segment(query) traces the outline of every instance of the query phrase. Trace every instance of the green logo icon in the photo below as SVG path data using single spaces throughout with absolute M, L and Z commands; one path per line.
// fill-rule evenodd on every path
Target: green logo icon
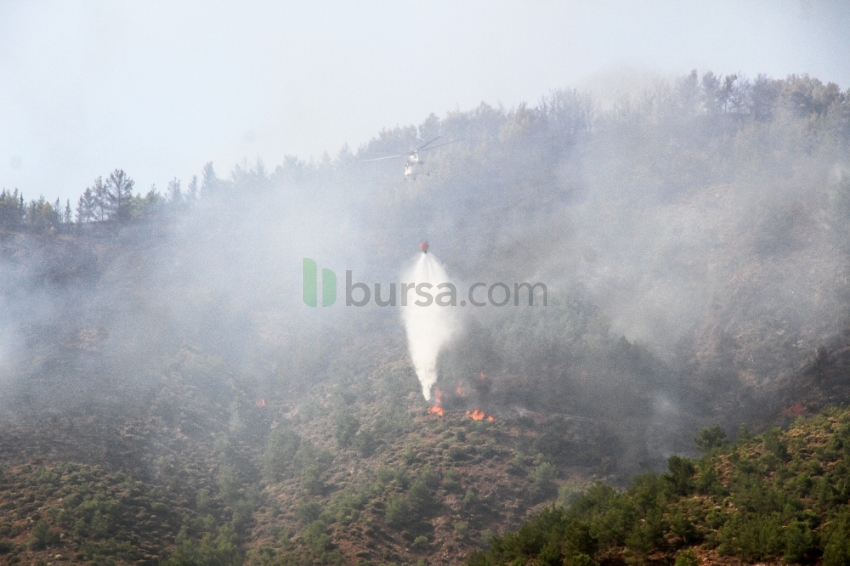
M 309 258 L 303 258 L 303 299 L 306 304 L 311 307 L 316 307 L 318 303 L 318 270 L 316 262 Z M 336 290 L 337 280 L 336 275 L 332 270 L 322 268 L 322 307 L 332 306 L 336 300 Z

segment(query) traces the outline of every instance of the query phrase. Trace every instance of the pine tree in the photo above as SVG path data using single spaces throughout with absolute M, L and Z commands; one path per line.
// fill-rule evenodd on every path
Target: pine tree
M 192 179 L 188 186 L 188 193 L 187 197 L 189 201 L 195 201 L 198 197 L 198 179 L 197 175 L 193 175 Z
M 110 218 L 114 218 L 119 221 L 126 221 L 130 219 L 132 215 L 133 191 L 134 181 L 128 177 L 123 170 L 116 169 L 109 177 L 106 183 L 106 192 L 109 205 Z
M 171 181 L 170 181 L 167 188 L 171 205 L 178 205 L 183 202 L 183 196 L 180 181 L 176 177 Z
M 202 191 L 204 195 L 211 195 L 220 193 L 223 188 L 223 183 L 216 175 L 215 171 L 214 171 L 212 162 L 208 162 L 204 167 L 203 172 L 203 176 Z
M 108 190 L 106 186 L 103 182 L 102 177 L 99 177 L 95 180 L 93 188 L 86 190 L 90 191 L 93 197 L 93 208 L 92 206 L 93 219 L 100 221 L 105 221 L 110 215 L 111 210 L 110 205 L 110 200 L 108 196 Z
M 95 211 L 97 206 L 95 195 L 91 188 L 87 188 L 81 197 L 80 197 L 76 212 L 77 218 L 76 217 L 77 223 L 84 223 L 96 220 Z
M 57 224 L 59 220 L 59 212 L 41 195 L 38 200 L 31 201 L 26 211 L 25 217 L 25 221 L 27 225 L 38 230 L 45 230 Z
M 16 229 L 20 227 L 23 221 L 23 213 L 19 198 L 18 190 L 16 189 L 12 192 L 8 192 L 4 189 L 0 194 L 0 226 L 7 229 Z

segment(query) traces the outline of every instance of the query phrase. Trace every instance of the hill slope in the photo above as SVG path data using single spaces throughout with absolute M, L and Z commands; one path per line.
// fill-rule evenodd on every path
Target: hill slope
M 709 453 L 697 461 L 671 456 L 668 473 L 642 475 L 622 494 L 598 482 L 567 506 L 547 509 L 515 532 L 494 539 L 491 550 L 477 554 L 469 560 L 470 565 L 511 564 L 613 563 L 632 560 L 689 564 L 701 563 L 814 562 L 822 560 L 826 566 L 846 564 L 850 556 L 850 409 L 826 409 L 820 416 L 796 422 L 787 432 L 777 428 L 753 439 L 743 428 L 734 444 L 727 443 L 722 429 L 704 429 L 697 439 Z
M 76 223 L 42 198 L 27 206 L 19 192 L 0 191 L 0 441 L 3 550 L 12 561 L 54 560 L 157 564 L 462 563 L 471 551 L 557 501 L 566 502 L 597 480 L 624 488 L 639 474 L 663 469 L 671 454 L 692 454 L 692 438 L 702 426 L 752 424 L 760 430 L 847 400 L 850 222 L 850 94 L 809 77 L 723 81 L 709 73 L 670 80 L 603 110 L 575 91 L 556 91 L 534 107 L 480 108 L 385 131 L 356 151 L 308 164 L 289 157 L 274 169 L 238 167 L 224 180 L 208 165 L 187 198 L 147 193 L 111 206 L 108 191 L 127 175 L 116 170 L 103 190 L 85 192 Z M 444 416 L 423 400 L 397 308 L 346 306 L 343 280 L 396 285 L 423 238 L 459 288 L 476 282 L 544 282 L 548 305 L 468 308 L 437 361 Z M 669 557 L 676 540 L 665 525 L 699 523 L 700 515 L 664 516 L 683 501 L 714 506 L 716 494 L 695 494 L 698 472 L 681 480 L 688 495 L 669 492 L 668 480 L 640 479 L 662 506 L 621 509 L 649 526 L 606 540 L 613 560 L 633 551 Z M 330 308 L 311 308 L 302 302 L 304 257 L 338 275 L 338 301 Z M 454 142 L 431 151 L 413 179 L 404 177 L 399 163 L 366 160 L 405 152 L 439 135 Z M 781 508 L 778 525 L 822 538 L 825 527 Z M 608 502 L 631 498 L 598 486 L 589 490 Z

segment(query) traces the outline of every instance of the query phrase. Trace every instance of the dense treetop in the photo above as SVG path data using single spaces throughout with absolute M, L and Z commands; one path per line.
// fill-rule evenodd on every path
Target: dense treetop
M 826 410 L 819 417 L 799 421 L 786 432 L 777 428 L 754 438 L 743 427 L 732 444 L 720 428 L 704 429 L 695 440 L 705 453 L 698 461 L 671 455 L 667 473 L 641 475 L 622 493 L 598 482 L 565 506 L 555 506 L 541 513 L 518 530 L 493 539 L 490 550 L 473 555 L 468 564 L 479 566 L 502 564 L 591 564 L 613 558 L 641 561 L 676 556 L 676 565 L 689 565 L 728 556 L 748 562 L 783 560 L 792 563 L 822 561 L 827 566 L 847 565 L 850 554 L 850 412 L 846 408 Z

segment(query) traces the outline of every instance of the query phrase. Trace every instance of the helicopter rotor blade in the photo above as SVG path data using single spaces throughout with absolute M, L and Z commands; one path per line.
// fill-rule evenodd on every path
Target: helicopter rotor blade
M 397 154 L 362 160 L 357 161 L 357 163 L 365 163 L 381 161 L 389 159 L 393 159 L 401 157 L 410 157 L 421 151 L 425 151 L 441 147 L 460 141 L 465 138 L 460 138 L 436 145 L 433 146 L 429 145 L 440 139 L 441 135 L 437 137 L 409 153 Z
M 401 157 L 407 154 L 396 154 L 394 155 L 386 156 L 358 161 L 358 163 L 364 163 L 380 161 L 390 159 Z
M 418 150 L 416 151 L 426 151 L 449 145 L 456 142 L 463 140 L 463 138 L 459 138 L 454 140 L 433 146 Z
M 427 142 L 415 150 L 416 151 L 421 151 L 423 150 L 432 143 L 438 140 L 442 136 L 438 136 Z

